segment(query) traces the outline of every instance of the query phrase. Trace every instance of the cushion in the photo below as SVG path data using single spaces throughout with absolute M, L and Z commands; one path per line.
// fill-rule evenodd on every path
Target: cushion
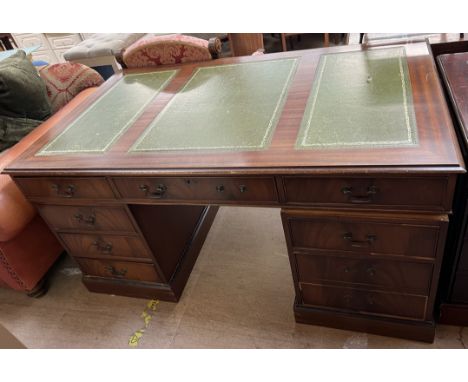
M 212 60 L 208 47 L 208 41 L 194 37 L 180 34 L 172 34 L 170 35 L 162 35 L 150 37 L 138 40 L 124 51 L 123 56 L 123 61 L 128 68 L 143 67 L 172 64 Z
M 46 120 L 51 114 L 51 107 L 48 98 L 45 85 L 31 62 L 27 57 L 24 51 L 19 50 L 16 53 L 0 62 L 0 115 L 4 116 L 24 118 L 36 120 Z
M 139 39 L 144 36 L 144 33 L 102 33 L 100 34 L 95 34 L 64 53 L 64 58 L 68 61 L 78 60 L 85 58 L 93 58 L 97 57 L 110 56 L 114 54 L 113 52 L 119 52 L 126 48 Z
M 101 85 L 104 81 L 100 74 L 93 69 L 81 64 L 68 62 L 50 65 L 40 69 L 40 75 L 45 82 L 52 108 L 52 112 L 54 113 L 64 106 L 79 93 L 83 90 L 87 88 Z
M 26 118 L 14 118 L 0 115 L 0 152 L 14 145 L 18 142 L 31 131 L 36 127 L 44 121 L 39 120 L 35 120 Z

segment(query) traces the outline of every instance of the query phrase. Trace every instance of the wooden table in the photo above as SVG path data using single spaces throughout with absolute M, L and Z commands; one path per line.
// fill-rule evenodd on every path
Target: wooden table
M 82 268 L 84 283 L 90 291 L 178 301 L 219 205 L 280 207 L 296 293 L 294 308 L 296 321 L 427 341 L 434 339 L 433 309 L 448 222 L 457 175 L 465 171 L 434 65 L 425 43 L 401 48 L 367 50 L 351 46 L 226 59 L 177 67 L 165 67 L 155 71 L 135 70 L 112 76 L 97 93 L 50 129 L 6 169 Z

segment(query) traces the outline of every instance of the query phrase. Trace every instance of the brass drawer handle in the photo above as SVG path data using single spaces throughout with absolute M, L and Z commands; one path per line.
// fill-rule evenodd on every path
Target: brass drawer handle
M 150 198 L 158 199 L 163 198 L 167 190 L 167 186 L 163 184 L 159 184 L 156 186 L 156 190 L 153 192 L 150 191 L 150 187 L 145 184 L 143 184 L 139 186 L 140 190 L 146 194 L 144 195 Z
M 63 192 L 61 190 L 61 186 L 57 184 L 52 184 L 51 188 L 54 190 L 57 196 L 65 198 L 72 198 L 74 195 L 76 188 L 73 184 L 69 184 Z
M 363 195 L 353 195 L 353 187 L 350 186 L 346 186 L 341 189 L 341 191 L 344 195 L 348 196 L 348 201 L 352 203 L 359 204 L 369 203 L 373 202 L 374 196 L 380 191 L 377 187 L 372 185 L 367 188 L 367 192 Z
M 106 265 L 105 270 L 109 272 L 114 276 L 120 277 L 124 277 L 126 275 L 127 271 L 127 269 L 121 269 L 120 271 L 115 268 L 116 267 L 111 266 L 107 266 Z
M 243 193 L 247 191 L 247 186 L 243 185 L 240 185 L 239 188 L 240 192 Z
M 376 273 L 376 269 L 375 268 L 371 266 L 372 267 L 370 267 L 366 270 L 367 274 L 371 277 L 374 277 Z
M 94 215 L 90 215 L 87 217 L 85 217 L 81 214 L 78 213 L 74 215 L 74 218 L 80 223 L 85 223 L 83 224 L 94 226 L 96 221 L 96 219 Z
M 371 246 L 375 241 L 377 237 L 374 235 L 370 235 L 370 234 L 366 236 L 366 240 L 362 241 L 353 240 L 353 234 L 349 232 L 348 232 L 343 235 L 343 239 L 348 242 L 349 242 L 352 247 L 361 248 L 367 248 Z
M 112 243 L 107 243 L 103 242 L 99 239 L 95 240 L 92 245 L 96 247 L 97 250 L 104 253 L 111 253 L 113 249 L 113 247 Z
M 220 192 L 224 192 L 225 188 L 224 185 L 220 185 L 216 186 L 216 191 L 222 193 Z

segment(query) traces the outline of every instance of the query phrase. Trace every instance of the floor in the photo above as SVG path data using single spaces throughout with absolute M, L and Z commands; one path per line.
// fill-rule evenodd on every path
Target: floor
M 468 343 L 468 329 L 454 326 L 438 326 L 435 342 L 431 344 L 295 323 L 292 308 L 294 294 L 284 238 L 278 209 L 229 207 L 220 209 L 179 304 L 160 302 L 150 314 L 152 318 L 138 342 L 138 348 L 464 348 Z M 142 315 L 148 300 L 90 293 L 81 283 L 79 271 L 69 257 L 64 257 L 52 271 L 50 291 L 40 299 L 33 299 L 8 289 L 0 289 L 0 322 L 29 348 L 129 348 L 129 339 L 133 333 L 144 326 Z

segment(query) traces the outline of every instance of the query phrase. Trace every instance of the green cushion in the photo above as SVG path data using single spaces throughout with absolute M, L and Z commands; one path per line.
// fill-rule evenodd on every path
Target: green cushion
M 46 120 L 51 114 L 51 108 L 44 82 L 39 76 L 36 70 L 24 52 L 20 50 L 8 58 L 0 62 L 0 115 L 3 116 L 32 119 L 35 120 Z
M 36 127 L 43 121 L 24 118 L 14 118 L 0 115 L 0 152 L 14 145 Z

